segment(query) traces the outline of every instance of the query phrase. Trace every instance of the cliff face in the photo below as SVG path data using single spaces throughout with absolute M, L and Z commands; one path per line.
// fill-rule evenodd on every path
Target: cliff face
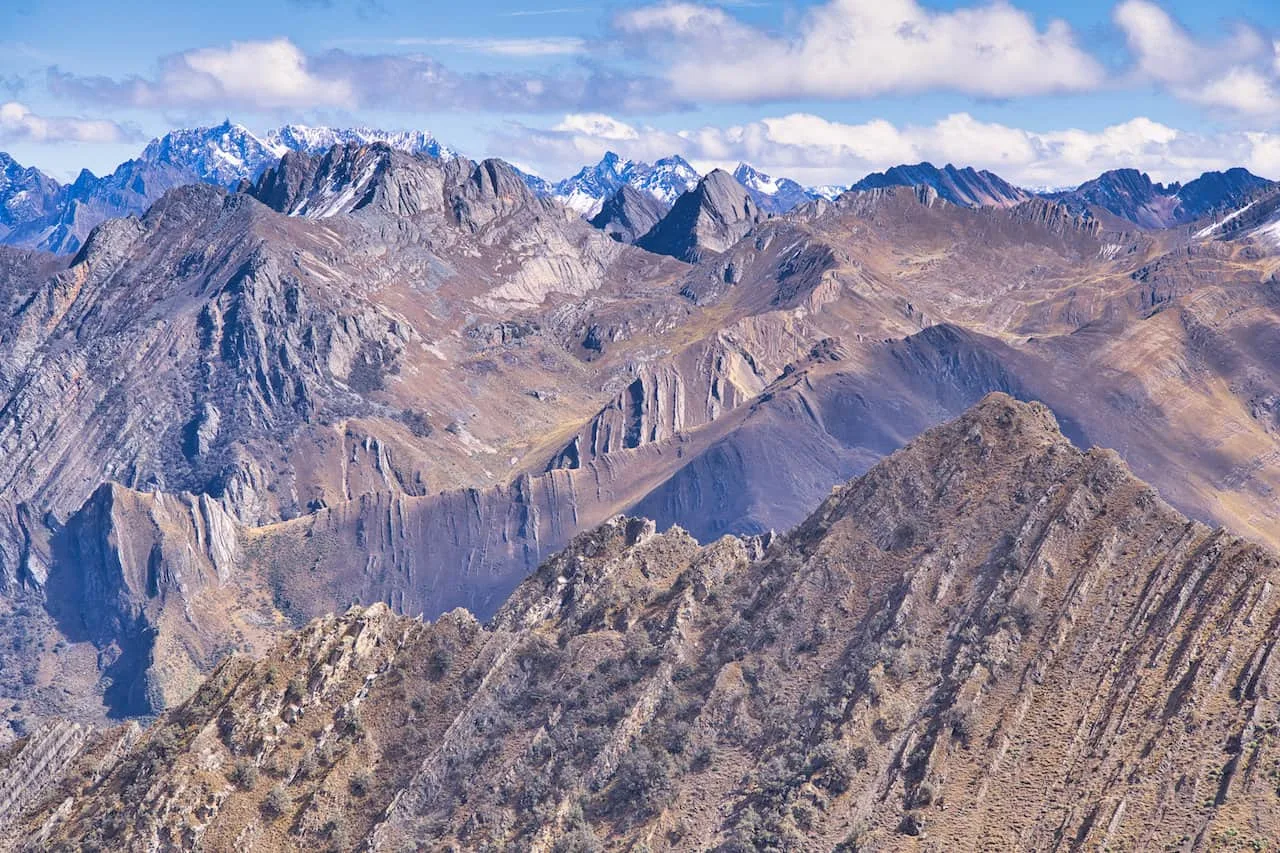
M 726 538 L 704 547 L 678 529 L 662 535 L 643 520 L 616 519 L 577 539 L 517 589 L 487 628 L 458 611 L 429 624 L 393 615 L 381 605 L 315 621 L 256 662 L 233 656 L 187 701 L 146 730 L 43 730 L 7 750 L 0 794 L 16 805 L 2 818 L 10 847 L 108 846 L 126 850 L 452 847 L 456 849 L 836 849 L 1201 849 L 1274 836 L 1274 649 L 1276 556 L 1178 515 L 1107 450 L 1079 451 L 1064 439 L 1047 408 L 992 394 L 958 420 L 930 431 L 832 495 L 802 524 L 784 538 Z

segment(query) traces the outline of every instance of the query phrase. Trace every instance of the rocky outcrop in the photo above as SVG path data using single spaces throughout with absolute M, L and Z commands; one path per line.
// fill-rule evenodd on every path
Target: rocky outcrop
M 240 546 L 236 524 L 217 501 L 205 495 L 144 495 L 105 483 L 51 540 L 52 572 L 46 580 L 47 608 L 68 640 L 86 640 L 98 647 L 108 685 L 104 696 L 107 709 L 114 717 L 154 714 L 186 698 L 229 647 L 249 640 L 271 624 L 270 611 L 245 618 L 253 604 L 237 600 L 246 587 L 235 575 Z
M 727 250 L 767 216 L 760 211 L 749 192 L 728 173 L 717 169 L 705 176 L 696 187 L 678 198 L 670 211 L 635 244 L 649 251 L 674 257 L 692 263 Z
M 562 849 L 564 844 L 673 850 L 937 846 L 945 849 L 1212 846 L 1274 833 L 1274 746 L 1263 730 L 1273 715 L 1276 556 L 1178 515 L 1107 450 L 1080 451 L 1065 441 L 1048 409 L 996 394 L 953 422 L 934 429 L 828 497 L 806 521 L 785 537 L 725 538 L 704 547 L 678 529 L 663 534 L 643 519 L 617 518 L 578 538 L 519 588 L 486 628 L 459 611 L 428 625 L 373 607 L 315 621 L 255 662 L 236 656 L 224 663 L 195 695 L 121 749 L 117 735 L 94 735 L 4 819 L 18 849 L 109 843 L 121 849 L 336 846 L 394 850 L 409 845 Z M 3 760 L 38 752 L 47 735 L 10 751 Z
M 589 220 L 592 225 L 620 242 L 631 243 L 647 233 L 670 209 L 658 199 L 629 185 L 624 185 L 605 201 L 599 212 Z

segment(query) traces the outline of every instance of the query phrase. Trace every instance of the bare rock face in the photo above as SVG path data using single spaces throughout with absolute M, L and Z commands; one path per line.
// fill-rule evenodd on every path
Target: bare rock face
M 669 255 L 691 263 L 726 250 L 766 217 L 759 209 L 749 191 L 725 171 L 717 169 L 705 176 L 698 185 L 678 198 L 668 213 L 635 243 L 639 246 L 656 253 Z
M 270 608 L 254 609 L 254 600 L 233 582 L 241 544 L 235 523 L 220 503 L 206 495 L 141 494 L 105 483 L 52 539 L 53 572 L 46 582 L 48 609 L 69 640 L 88 640 L 100 649 L 107 685 L 103 701 L 115 716 L 149 715 L 185 699 L 226 652 L 234 636 L 257 636 L 272 623 Z
M 1178 515 L 1107 450 L 1080 451 L 1064 440 L 1049 409 L 995 394 L 952 423 L 933 429 L 830 496 L 805 522 L 783 538 L 725 538 L 704 547 L 679 529 L 660 534 L 651 522 L 620 517 L 580 537 L 520 586 L 486 628 L 459 610 L 429 624 L 393 615 L 383 604 L 321 619 L 283 640 L 259 662 L 232 656 L 191 699 L 142 732 L 46 728 L 3 753 L 1 829 L 16 850 L 107 844 L 127 850 L 315 847 L 561 849 L 566 840 L 595 849 L 879 849 L 928 843 L 942 849 L 1052 849 L 1059 845 L 1144 849 L 1171 843 L 1189 849 L 1274 834 L 1273 744 L 1263 731 L 1272 715 L 1275 555 Z
M 638 190 L 629 184 L 625 184 L 606 200 L 597 214 L 589 220 L 591 224 L 620 242 L 631 243 L 643 236 L 666 214 L 669 208 L 661 201 L 649 193 Z

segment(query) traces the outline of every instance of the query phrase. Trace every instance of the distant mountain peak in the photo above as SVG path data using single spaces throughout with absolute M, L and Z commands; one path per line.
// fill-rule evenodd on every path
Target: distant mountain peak
M 941 170 L 928 161 L 915 164 L 904 164 L 892 167 L 883 172 L 872 173 L 851 186 L 851 190 L 877 189 L 894 186 L 932 187 L 940 197 L 953 204 L 968 207 L 994 206 L 1008 207 L 1021 203 L 1030 197 L 1028 193 L 991 172 L 970 167 L 958 168 L 948 162 Z
M 758 206 L 752 193 L 728 172 L 715 168 L 699 181 L 696 186 L 679 197 L 669 212 L 635 243 L 652 252 L 669 255 L 689 262 L 696 262 L 707 255 L 722 252 L 738 241 L 753 227 L 767 216 Z
M 1152 180 L 1148 174 L 1132 167 L 1109 170 L 1073 189 L 1051 193 L 1046 196 L 1066 205 L 1077 213 L 1096 207 L 1140 227 L 1161 228 L 1195 222 L 1212 213 L 1237 208 L 1260 190 L 1272 186 L 1272 182 L 1252 174 L 1246 169 L 1237 167 L 1223 172 L 1207 172 L 1185 184 L 1174 182 L 1167 185 Z
M 612 151 L 606 151 L 599 162 L 592 166 L 586 166 L 570 177 L 551 185 L 550 194 L 574 210 L 590 218 L 599 213 L 605 201 L 615 194 L 624 184 L 647 193 L 668 206 L 682 193 L 697 183 L 698 174 L 684 159 L 677 156 L 664 157 L 653 164 L 626 159 Z
M 606 200 L 600 210 L 589 222 L 620 242 L 631 243 L 649 231 L 668 210 L 668 206 L 659 199 L 628 184 L 624 184 Z

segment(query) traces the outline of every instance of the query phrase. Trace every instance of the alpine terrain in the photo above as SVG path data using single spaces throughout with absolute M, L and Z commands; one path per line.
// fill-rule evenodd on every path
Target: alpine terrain
M 631 160 L 614 153 L 560 181 L 494 157 L 474 160 L 425 132 L 289 124 L 261 134 L 231 122 L 166 133 L 103 178 L 86 171 L 66 185 L 0 154 L 0 700 L 0 850 L 1153 850 L 1270 849 L 1280 832 L 1274 670 L 1280 554 L 1280 185 L 1237 167 L 1166 185 L 1136 169 L 1111 170 L 1073 189 L 1035 192 L 970 166 L 902 165 L 817 188 L 732 158 Z M 336 48 L 306 66 L 317 81 L 355 55 Z M 487 97 L 511 96 L 506 71 L 483 71 Z

